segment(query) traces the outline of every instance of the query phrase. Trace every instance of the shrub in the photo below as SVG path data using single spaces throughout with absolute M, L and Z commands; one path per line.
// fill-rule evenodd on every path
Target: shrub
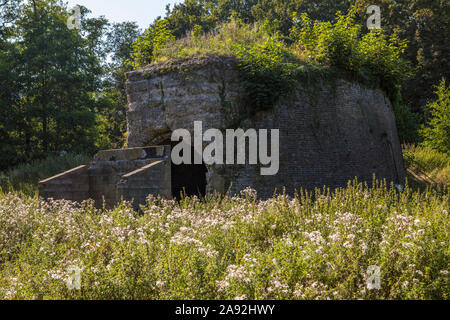
M 171 33 L 168 22 L 167 20 L 156 20 L 154 25 L 147 29 L 145 31 L 138 39 L 133 45 L 132 59 L 126 63 L 134 68 L 141 67 L 152 62 L 160 49 L 166 43 L 174 40 L 174 36 Z
M 438 151 L 445 153 L 450 156 L 450 87 L 446 86 L 445 78 L 441 82 L 437 87 L 436 94 L 438 96 L 437 100 L 428 104 L 427 106 L 431 113 L 431 117 L 426 127 L 423 127 L 420 133 L 424 140 L 423 145 L 430 147 Z
M 283 50 L 283 44 L 274 37 L 269 37 L 264 43 L 251 45 L 239 44 L 234 44 L 234 52 L 236 56 L 240 61 L 241 77 L 242 82 L 252 113 L 271 108 L 276 102 L 280 96 L 289 92 L 295 82 L 293 76 L 293 72 L 296 65 L 292 63 L 286 62 Z
M 357 43 L 357 39 L 360 34 L 360 26 L 354 23 L 354 14 L 344 16 L 339 12 L 337 14 L 338 19 L 336 23 L 327 22 L 311 21 L 307 13 L 301 13 L 301 26 L 295 25 L 291 31 L 291 37 L 297 41 L 297 46 L 300 50 L 305 52 L 310 60 L 323 64 L 346 68 L 350 70 L 353 56 Z M 294 20 L 297 18 L 294 15 Z

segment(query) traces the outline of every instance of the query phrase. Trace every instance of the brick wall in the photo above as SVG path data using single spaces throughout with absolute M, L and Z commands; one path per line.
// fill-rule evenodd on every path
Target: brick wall
M 207 166 L 207 191 L 226 191 L 231 184 L 231 192 L 236 193 L 248 186 L 255 188 L 262 197 L 270 197 L 275 189 L 281 192 L 284 187 L 290 193 L 301 188 L 311 189 L 324 186 L 335 187 L 345 186 L 347 181 L 356 178 L 371 182 L 373 176 L 390 181 L 402 182 L 406 176 L 392 106 L 389 100 L 381 90 L 368 89 L 358 84 L 341 79 L 331 80 L 324 79 L 313 87 L 306 83 L 299 83 L 293 94 L 280 100 L 273 110 L 259 113 L 239 125 L 244 128 L 280 129 L 280 170 L 276 176 L 261 176 L 257 165 L 219 165 Z M 174 129 L 183 128 L 192 131 L 194 121 L 202 121 L 204 130 L 217 127 L 223 131 L 231 125 L 244 108 L 242 104 L 244 94 L 239 79 L 239 71 L 235 60 L 223 57 L 196 58 L 186 61 L 152 65 L 144 69 L 128 73 L 127 89 L 129 106 L 128 115 L 128 146 L 135 147 L 162 143 L 169 139 Z

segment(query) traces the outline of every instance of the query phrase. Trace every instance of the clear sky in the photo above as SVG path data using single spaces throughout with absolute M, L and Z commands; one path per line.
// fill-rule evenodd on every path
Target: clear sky
M 78 4 L 86 7 L 92 11 L 91 16 L 96 16 L 104 15 L 110 22 L 136 21 L 142 29 L 147 28 L 157 16 L 165 16 L 165 8 L 168 3 L 172 5 L 176 3 L 182 2 L 182 0 L 66 0 L 68 3 L 68 7 L 70 8 Z

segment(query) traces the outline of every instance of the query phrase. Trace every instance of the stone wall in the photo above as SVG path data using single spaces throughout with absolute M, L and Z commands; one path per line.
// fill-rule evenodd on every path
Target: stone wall
M 260 176 L 258 166 L 248 165 L 207 166 L 208 191 L 225 191 L 230 185 L 233 194 L 248 186 L 255 188 L 262 197 L 271 196 L 275 188 L 280 191 L 284 188 L 290 193 L 299 188 L 311 189 L 325 185 L 332 187 L 345 186 L 348 180 L 356 177 L 360 180 L 371 181 L 373 176 L 390 181 L 400 182 L 404 180 L 405 172 L 391 102 L 381 90 L 368 89 L 356 83 L 340 79 L 334 81 L 323 81 L 318 87 L 312 88 L 300 83 L 292 95 L 281 99 L 271 111 L 261 112 L 239 124 L 243 128 L 280 129 L 280 168 L 278 174 L 273 176 Z M 244 108 L 242 101 L 244 97 L 239 80 L 239 71 L 235 59 L 220 57 L 209 57 L 155 65 L 128 73 L 127 89 L 129 108 L 127 115 L 128 121 L 128 147 L 135 147 L 167 143 L 173 130 L 184 127 L 192 132 L 194 121 L 203 121 L 203 129 L 216 128 L 223 130 L 232 126 Z
M 75 201 L 82 201 L 89 198 L 89 184 L 88 165 L 82 165 L 75 168 L 39 182 L 39 194 L 45 198 L 52 198 L 58 200 L 63 199 Z
M 191 59 L 182 64 L 170 63 L 163 66 L 154 65 L 144 69 L 127 73 L 127 94 L 128 100 L 127 123 L 127 147 L 138 147 L 161 144 L 170 140 L 171 132 L 175 129 L 180 128 L 193 129 L 193 122 L 199 120 L 204 121 L 204 129 L 215 128 L 224 128 L 230 126 L 234 120 L 232 115 L 238 112 L 241 107 L 242 96 L 238 79 L 238 69 L 235 59 L 215 57 L 217 58 Z M 169 69 L 176 69 L 170 73 Z
M 64 199 L 75 201 L 81 201 L 93 198 L 97 207 L 103 206 L 112 207 L 118 202 L 122 200 L 132 201 L 136 208 L 140 204 L 145 204 L 145 199 L 148 194 L 159 195 L 171 199 L 170 154 L 170 146 L 155 146 L 157 147 L 131 148 L 116 150 L 104 150 L 97 153 L 90 164 L 78 167 L 53 177 L 44 180 L 39 183 L 39 193 L 42 198 Z

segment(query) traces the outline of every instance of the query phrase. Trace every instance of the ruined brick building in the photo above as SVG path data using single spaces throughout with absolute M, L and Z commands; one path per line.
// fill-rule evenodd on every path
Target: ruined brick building
M 361 181 L 371 181 L 374 175 L 378 178 L 399 183 L 404 180 L 405 172 L 392 106 L 389 100 L 381 90 L 368 89 L 359 84 L 342 79 L 330 82 L 322 81 L 312 94 L 307 85 L 299 83 L 292 94 L 279 100 L 272 110 L 260 112 L 243 120 L 239 117 L 243 109 L 243 95 L 237 62 L 233 58 L 209 57 L 153 65 L 127 74 L 128 111 L 127 116 L 127 149 L 101 151 L 94 158 L 91 164 L 80 167 L 40 182 L 40 194 L 44 197 L 63 198 L 77 200 L 92 198 L 100 203 L 103 198 L 110 205 L 123 198 L 142 204 L 149 193 L 158 194 L 168 198 L 178 194 L 184 187 L 188 194 L 229 191 L 235 194 L 247 186 L 256 189 L 261 197 L 270 197 L 275 190 L 291 193 L 300 188 L 309 189 L 326 185 L 332 187 L 345 186 L 348 181 L 356 177 Z M 215 128 L 222 130 L 233 127 L 263 129 L 279 128 L 280 135 L 279 170 L 277 175 L 260 176 L 258 165 L 205 165 L 173 165 L 170 156 L 172 131 L 181 128 L 193 131 L 193 121 L 202 121 L 204 130 Z

